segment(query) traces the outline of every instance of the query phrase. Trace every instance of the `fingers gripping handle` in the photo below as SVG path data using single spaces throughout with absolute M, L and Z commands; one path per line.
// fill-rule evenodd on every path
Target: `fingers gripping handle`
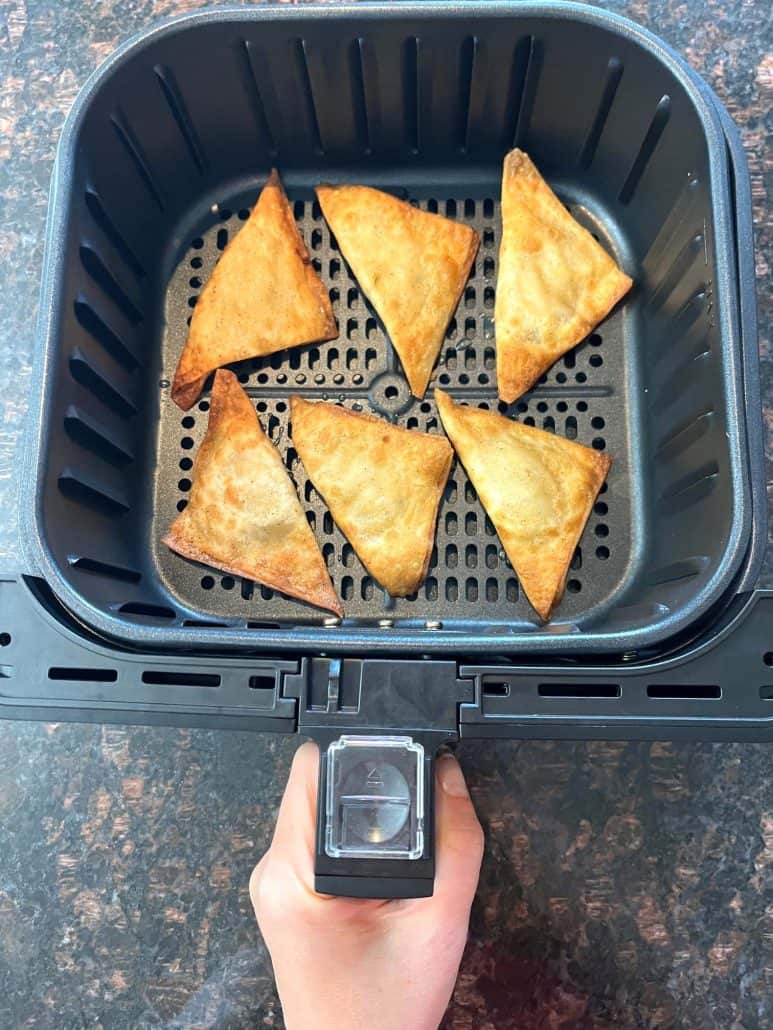
M 411 736 L 344 735 L 321 744 L 315 859 L 315 887 L 318 892 L 344 896 L 392 899 L 431 896 L 434 876 L 433 754 Z

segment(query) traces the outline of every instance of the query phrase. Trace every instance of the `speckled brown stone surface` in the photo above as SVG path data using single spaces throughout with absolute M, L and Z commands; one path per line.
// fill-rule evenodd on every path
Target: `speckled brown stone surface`
M 446 1025 L 451 1028 L 762 1028 L 773 1025 L 773 796 L 770 749 L 763 746 L 567 743 L 464 745 L 460 752 L 487 835 L 487 850 L 468 949 Z M 254 926 L 245 886 L 251 867 L 266 846 L 296 740 L 236 733 L 0 723 L 0 1027 L 230 1028 L 283 1025 L 265 952 Z M 192 0 L 0 0 L 0 511 L 0 570 L 18 567 L 14 504 L 19 442 L 27 399 L 48 186 L 55 145 L 64 116 L 85 77 L 122 39 L 167 15 L 201 7 Z M 773 431 L 773 225 L 770 212 L 773 67 L 769 4 L 762 0 L 711 0 L 707 3 L 633 0 L 605 5 L 647 25 L 679 49 L 712 84 L 742 128 L 754 189 L 765 414 Z M 773 561 L 769 552 L 764 582 L 773 583 Z

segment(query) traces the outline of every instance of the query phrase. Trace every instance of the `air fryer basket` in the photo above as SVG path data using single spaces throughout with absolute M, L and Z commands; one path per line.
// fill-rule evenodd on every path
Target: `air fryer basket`
M 64 606 L 97 631 L 126 644 L 168 648 L 433 652 L 629 652 L 670 639 L 732 596 L 743 563 L 755 567 L 761 545 L 752 546 L 752 493 L 733 213 L 724 133 L 710 95 L 666 48 L 630 23 L 572 4 L 484 4 L 203 11 L 155 30 L 121 49 L 85 86 L 63 132 L 52 199 L 43 296 L 39 398 L 25 515 L 32 559 Z M 553 624 L 538 627 L 464 471 L 456 464 L 440 511 L 436 550 L 427 580 L 416 597 L 390 602 L 368 576 L 307 481 L 290 441 L 287 400 L 292 392 L 378 412 L 404 426 L 441 431 L 430 391 L 422 403 L 412 399 L 382 328 L 333 243 L 312 196 L 315 182 L 364 181 L 465 221 L 481 232 L 482 248 L 444 345 L 434 381 L 467 402 L 496 410 L 493 309 L 500 228 L 498 195 L 502 156 L 514 144 L 528 150 L 575 216 L 592 229 L 636 281 L 630 299 L 508 413 L 612 453 L 615 465 L 574 558 L 566 595 Z M 229 237 L 237 231 L 272 165 L 279 166 L 311 255 L 334 300 L 340 339 L 241 364 L 236 370 L 292 472 L 348 614 L 343 624 L 271 592 L 186 561 L 162 547 L 161 536 L 186 499 L 192 455 L 206 428 L 207 395 L 186 415 L 173 405 L 168 390 L 196 297 Z

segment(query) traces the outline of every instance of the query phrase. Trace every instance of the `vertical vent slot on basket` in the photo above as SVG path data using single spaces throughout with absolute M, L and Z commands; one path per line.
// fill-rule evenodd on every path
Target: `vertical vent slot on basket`
M 294 48 L 303 104 L 308 128 L 312 141 L 312 146 L 316 153 L 322 155 L 326 152 L 321 134 L 316 105 L 309 70 L 307 50 L 309 45 L 304 39 L 296 39 Z
M 721 699 L 722 695 L 721 687 L 716 685 L 681 684 L 674 685 L 661 684 L 650 684 L 647 688 L 647 696 L 652 699 L 663 700 L 716 700 Z
M 208 167 L 208 162 L 202 145 L 172 70 L 168 66 L 156 65 L 153 70 L 174 120 L 177 125 L 191 159 L 198 173 L 204 176 Z
M 104 263 L 102 259 L 88 243 L 82 243 L 79 251 L 81 263 L 91 278 L 110 299 L 133 326 L 142 321 L 142 314 L 135 303 Z
M 604 84 L 598 108 L 583 146 L 578 163 L 581 168 L 589 168 L 592 164 L 604 129 L 611 111 L 623 73 L 623 65 L 619 57 L 611 57 L 608 62 Z
M 121 110 L 117 108 L 110 118 L 111 123 L 118 138 L 125 150 L 139 176 L 159 209 L 163 212 L 166 206 L 164 194 L 152 170 L 141 146 Z
M 418 37 L 410 37 L 404 41 L 402 58 L 405 144 L 414 155 L 419 153 L 421 141 L 419 78 L 420 44 Z
M 517 115 L 512 138 L 512 147 L 523 147 L 527 137 L 541 69 L 542 55 L 541 43 L 532 36 L 528 36 L 524 42 L 524 46 L 520 53 L 520 58 L 523 62 L 523 74 L 519 84 L 518 92 L 512 91 L 509 95 L 520 97 L 517 109 Z M 518 56 L 521 44 L 515 49 Z
M 275 158 L 279 155 L 276 139 L 269 122 L 266 109 L 256 75 L 253 54 L 253 45 L 246 39 L 241 42 L 240 48 L 242 75 L 249 106 L 259 134 L 271 158 Z
M 138 279 L 142 279 L 145 274 L 144 268 L 136 256 L 133 250 L 115 224 L 105 207 L 98 192 L 92 188 L 87 188 L 85 192 L 85 202 L 92 219 L 124 262 Z
M 616 683 L 539 683 L 538 692 L 541 697 L 561 699 L 609 699 L 620 698 L 622 694 L 621 686 Z
M 73 501 L 101 514 L 113 517 L 125 514 L 130 510 L 130 505 L 127 497 L 106 484 L 99 483 L 71 470 L 64 470 L 58 478 L 58 486 L 62 495 Z
M 619 199 L 622 204 L 628 204 L 632 200 L 641 179 L 663 133 L 670 118 L 671 101 L 669 95 L 663 95 L 659 101 L 646 134 L 619 194 Z
M 477 37 L 469 36 L 463 40 L 460 50 L 459 61 L 459 94 L 457 124 L 458 146 L 464 152 L 468 150 L 470 136 L 472 88 L 476 57 L 479 43 Z
M 366 155 L 370 154 L 372 149 L 365 82 L 364 51 L 364 41 L 361 37 L 353 41 L 349 49 L 349 64 L 353 114 L 356 134 L 359 146 Z
M 129 400 L 110 383 L 105 376 L 98 372 L 79 350 L 75 348 L 69 359 L 70 372 L 73 379 L 89 391 L 98 399 L 115 413 L 123 417 L 128 417 L 136 414 L 137 410 L 133 403 Z
M 99 457 L 110 464 L 121 467 L 133 461 L 133 454 L 115 440 L 109 430 L 92 417 L 81 411 L 73 405 L 69 405 L 64 417 L 64 424 L 67 434 L 75 443 Z
M 84 298 L 80 297 L 74 302 L 74 314 L 79 324 L 92 338 L 98 342 L 111 357 L 127 371 L 132 372 L 139 367 L 139 362 L 134 354 L 119 336 L 103 319 Z

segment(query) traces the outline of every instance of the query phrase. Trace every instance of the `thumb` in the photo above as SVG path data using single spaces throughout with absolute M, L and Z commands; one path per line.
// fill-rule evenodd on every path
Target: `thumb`
M 462 769 L 455 757 L 447 753 L 438 759 L 436 766 L 436 824 L 435 831 L 436 853 L 436 871 L 435 894 L 454 898 L 456 903 L 469 909 L 477 886 L 484 847 L 484 836 L 470 797 Z

